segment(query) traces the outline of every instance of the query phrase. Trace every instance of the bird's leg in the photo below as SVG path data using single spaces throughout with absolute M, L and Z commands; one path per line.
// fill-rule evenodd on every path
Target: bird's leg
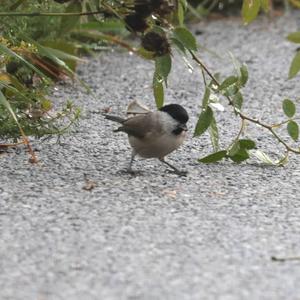
M 127 170 L 128 173 L 134 173 L 134 171 L 132 169 L 132 165 L 134 161 L 135 156 L 136 154 L 134 150 L 133 149 L 131 156 L 131 157 Z
M 166 161 L 165 162 L 164 158 L 159 158 L 160 161 L 168 166 L 177 174 L 181 176 L 186 176 L 187 172 L 188 171 L 182 171 L 178 169 Z

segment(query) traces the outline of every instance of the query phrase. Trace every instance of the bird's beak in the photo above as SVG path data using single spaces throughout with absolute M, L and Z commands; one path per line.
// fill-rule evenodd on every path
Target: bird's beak
M 179 127 L 180 128 L 184 130 L 185 131 L 187 131 L 188 130 L 186 124 L 180 124 Z

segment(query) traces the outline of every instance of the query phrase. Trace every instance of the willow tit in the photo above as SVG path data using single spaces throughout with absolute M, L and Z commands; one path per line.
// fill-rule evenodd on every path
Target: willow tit
M 132 164 L 136 155 L 138 155 L 144 158 L 158 158 L 163 163 L 167 165 L 180 175 L 184 175 L 187 173 L 179 170 L 164 160 L 164 157 L 179 147 L 183 142 L 186 136 L 187 127 L 186 124 L 189 118 L 187 111 L 180 105 L 176 104 L 170 104 L 162 107 L 158 110 L 153 112 L 147 111 L 126 119 L 115 116 L 104 114 L 105 118 L 119 123 L 122 125 L 113 132 L 124 132 L 128 134 L 129 142 L 132 148 L 132 153 L 130 163 L 127 171 L 132 173 Z

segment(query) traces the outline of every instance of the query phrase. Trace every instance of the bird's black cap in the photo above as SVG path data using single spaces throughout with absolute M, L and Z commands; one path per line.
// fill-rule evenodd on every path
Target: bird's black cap
M 160 108 L 160 111 L 166 112 L 167 113 L 174 118 L 174 119 L 183 124 L 187 123 L 189 118 L 187 111 L 180 105 L 176 104 L 168 104 L 170 105 L 166 105 Z

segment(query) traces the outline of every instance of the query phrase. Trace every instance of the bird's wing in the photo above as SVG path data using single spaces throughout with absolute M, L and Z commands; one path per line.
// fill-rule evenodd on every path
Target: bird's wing
M 153 132 L 158 132 L 162 129 L 158 125 L 156 115 L 153 113 L 147 113 L 149 114 L 132 117 L 124 121 L 121 127 L 120 127 L 115 131 L 121 131 L 138 138 L 143 138 L 147 136 Z

